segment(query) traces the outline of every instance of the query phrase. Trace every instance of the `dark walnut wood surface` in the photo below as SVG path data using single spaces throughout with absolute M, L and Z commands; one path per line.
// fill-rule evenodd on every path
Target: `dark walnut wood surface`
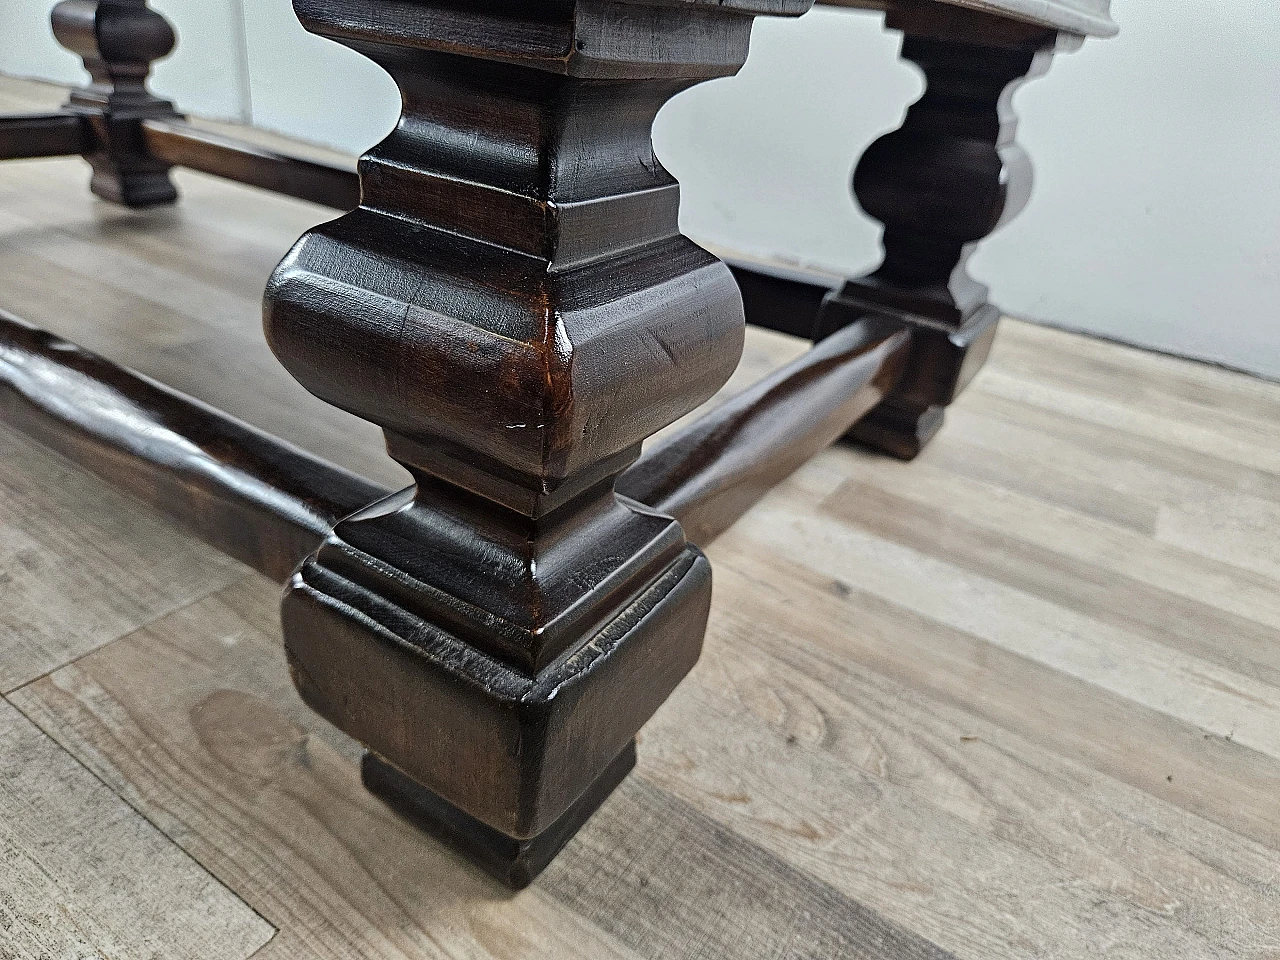
M 1024 22 L 1080 35 L 1106 37 L 1115 35 L 1119 29 L 1109 14 L 1110 0 L 819 0 L 820 5 L 891 11 L 918 12 L 945 20 L 945 15 L 939 13 L 938 8 L 950 5 L 990 15 L 995 18 Z

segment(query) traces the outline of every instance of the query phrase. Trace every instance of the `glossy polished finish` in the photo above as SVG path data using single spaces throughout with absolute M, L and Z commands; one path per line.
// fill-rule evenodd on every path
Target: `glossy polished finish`
M 6 586 L 0 664 L 23 660 L 23 636 L 63 637 L 9 699 L 153 822 L 181 825 L 169 835 L 278 931 L 266 956 L 357 960 L 425 950 L 473 960 L 627 960 L 663 956 L 935 960 L 907 934 L 938 944 L 936 959 L 1035 955 L 1100 960 L 1097 943 L 1128 943 L 1128 959 L 1223 960 L 1223 938 L 1280 936 L 1280 902 L 1269 885 L 1280 859 L 1279 760 L 1240 741 L 1245 727 L 1265 733 L 1278 695 L 1259 696 L 1258 679 L 1280 668 L 1275 575 L 1263 576 L 1280 503 L 1275 435 L 1280 387 L 1215 368 L 1005 320 L 989 363 L 919 462 L 905 465 L 849 448 L 824 452 L 712 544 L 716 594 L 700 663 L 642 732 L 640 764 L 526 894 L 513 897 L 361 789 L 352 745 L 296 702 L 281 662 L 278 583 L 240 571 L 148 510 L 0 427 Z M 181 178 L 182 209 L 143 220 L 87 202 L 78 160 L 0 167 L 2 186 L 23 191 L 22 215 L 59 225 L 59 241 L 22 253 L 31 228 L 8 216 L 0 245 L 0 298 L 65 333 L 126 322 L 133 301 L 157 304 L 143 324 L 92 342 L 107 352 L 194 328 L 172 290 L 231 282 L 238 316 L 252 323 L 265 245 L 285 244 L 323 212 L 199 176 Z M 85 303 L 39 311 L 23 270 L 63 289 L 88 251 L 136 277 L 128 303 L 112 285 L 85 289 Z M 254 361 L 239 374 L 250 420 L 301 420 L 319 407 L 306 396 L 280 400 L 280 373 Z M 31 803 L 21 789 L 0 799 L 0 818 L 30 851 L 67 832 L 57 804 Z M 201 338 L 182 386 L 210 400 L 225 395 L 222 341 Z M 193 901 L 168 895 L 171 873 L 148 868 L 121 924 Z M 749 328 L 744 363 L 761 370 L 790 357 L 800 346 Z M 203 930 L 228 941 L 225 912 L 202 912 L 194 932 L 162 942 L 205 960 Z M 135 863 L 67 893 L 70 918 Z M 348 444 L 315 428 L 294 435 L 328 457 L 347 457 Z M 381 456 L 380 436 L 368 430 L 353 461 Z M 121 818 L 92 818 L 84 830 L 119 832 Z M 106 218 L 132 226 L 88 238 Z M 0 81 L 17 110 L 25 86 Z M 1151 687 L 1153 650 L 1163 685 Z M 1239 694 L 1222 702 L 1224 677 Z
M 909 352 L 911 335 L 901 324 L 875 316 L 849 325 L 804 354 L 649 450 L 620 479 L 618 491 L 680 521 L 690 541 L 704 547 L 736 521 L 769 490 L 834 441 L 876 406 L 901 378 Z
M 66 341 L 0 312 L 0 411 L 7 422 L 185 524 L 198 537 L 269 576 L 283 580 L 346 516 L 390 496 L 391 492 Z M 892 322 L 874 318 L 850 326 L 653 447 L 619 477 L 618 492 L 680 521 L 691 541 L 704 547 L 746 512 L 760 496 L 841 435 L 899 380 L 908 351 L 909 335 Z
M 698 658 L 710 600 L 710 567 L 674 520 L 614 495 L 615 478 L 639 455 L 641 441 L 712 396 L 739 360 L 744 327 L 740 296 L 725 265 L 678 234 L 678 186 L 653 155 L 649 127 L 666 100 L 700 80 L 734 73 L 745 60 L 753 12 L 803 13 L 808 0 L 681 4 L 496 2 L 465 10 L 444 3 L 351 5 L 330 0 L 298 0 L 296 10 L 307 29 L 349 45 L 385 68 L 403 91 L 404 113 L 394 133 L 360 160 L 360 208 L 303 236 L 268 284 L 264 317 L 269 342 L 287 369 L 317 396 L 384 427 L 390 454 L 411 472 L 418 486 L 342 521 L 287 587 L 282 616 L 292 674 L 307 703 L 456 813 L 437 825 L 489 868 L 528 840 L 535 848 L 607 772 Z M 525 874 L 514 866 L 494 872 L 510 882 Z M 494 846 L 494 833 L 521 843 Z
M 76 155 L 88 151 L 93 141 L 92 131 L 84 118 L 65 112 L 58 113 L 0 116 L 0 159 L 17 159 Z
M 193 128 L 145 87 L 150 64 L 173 48 L 173 30 L 142 0 L 62 0 L 53 15 L 58 40 L 82 56 L 93 78 L 59 115 L 0 120 L 0 157 L 82 152 L 94 167 L 94 192 L 132 207 L 173 201 L 169 170 L 175 164 L 350 212 L 305 234 L 271 276 L 264 311 L 267 340 L 287 370 L 318 398 L 383 428 L 389 452 L 416 481 L 394 495 L 16 320 L 0 318 L 0 396 L 9 419 L 181 519 L 223 550 L 288 581 L 282 616 L 291 677 L 310 706 L 365 745 L 364 783 L 513 887 L 529 883 L 632 769 L 636 734 L 698 659 L 710 602 L 710 568 L 698 547 L 726 529 L 775 484 L 844 432 L 904 458 L 915 455 L 987 355 L 998 312 L 963 268 L 976 242 L 1022 207 L 1030 182 L 1007 105 L 1018 80 L 1040 72 L 1090 0 L 1029 4 L 1019 0 L 867 0 L 907 35 L 902 54 L 922 66 L 929 86 L 901 127 L 869 148 L 853 179 L 858 202 L 885 225 L 883 265 L 838 289 L 728 267 L 678 233 L 678 186 L 653 155 L 649 127 L 664 102 L 697 82 L 734 73 L 745 60 L 753 16 L 803 14 L 812 0 L 489 0 L 485 3 L 294 0 L 302 25 L 377 62 L 403 92 L 401 123 L 349 173 Z M 709 398 L 734 370 L 741 350 L 745 310 L 751 320 L 819 341 L 810 352 L 639 457 L 643 441 Z
M 283 155 L 276 152 L 173 120 L 147 120 L 142 125 L 143 143 L 153 156 L 171 165 L 199 171 L 280 194 L 342 210 L 350 210 L 359 204 L 359 181 L 355 172 L 330 165 Z
M 0 415 L 7 422 L 174 517 L 213 546 L 278 580 L 283 580 L 339 519 L 386 493 L 380 488 L 207 406 L 122 368 L 0 311 Z

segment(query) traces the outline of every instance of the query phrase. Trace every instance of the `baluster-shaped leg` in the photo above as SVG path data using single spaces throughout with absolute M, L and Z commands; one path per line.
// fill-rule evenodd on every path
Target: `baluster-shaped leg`
M 1009 102 L 1018 84 L 1045 71 L 1057 42 L 1055 32 L 961 9 L 944 14 L 937 10 L 887 15 L 887 26 L 905 31 L 902 56 L 918 64 L 925 74 L 926 92 L 908 111 L 902 127 L 878 139 L 863 155 L 852 181 L 857 200 L 867 213 L 884 223 L 882 264 L 873 274 L 851 281 L 828 297 L 818 317 L 818 339 L 871 311 L 898 316 L 916 329 L 916 342 L 907 372 L 899 388 L 850 432 L 853 438 L 903 458 L 913 458 L 941 426 L 944 410 L 984 363 L 994 337 L 1000 311 L 987 300 L 988 289 L 967 274 L 966 263 L 979 241 L 1022 209 L 1031 191 L 1031 169 L 1026 157 L 1014 141 L 1016 121 Z
M 62 0 L 51 13 L 54 33 L 61 45 L 81 56 L 92 80 L 89 85 L 73 91 L 66 108 L 90 118 L 95 136 L 94 150 L 85 156 L 94 169 L 90 189 L 100 197 L 135 208 L 173 202 L 177 195 L 169 176 L 170 166 L 150 155 L 142 140 L 141 122 L 148 118 L 177 116 L 171 102 L 152 96 L 146 85 L 151 63 L 172 51 L 176 35 L 165 18 L 146 6 L 146 0 Z
M 403 90 L 404 113 L 396 130 L 361 160 L 362 203 L 356 211 L 303 236 L 267 287 L 265 323 L 270 345 L 290 372 L 317 396 L 384 427 L 390 454 L 412 472 L 418 485 L 341 522 L 290 581 L 283 606 L 284 639 L 294 679 L 308 704 L 368 747 L 364 781 L 512 885 L 527 883 L 631 768 L 636 734 L 699 656 L 710 596 L 710 566 L 673 520 L 615 495 L 614 479 L 637 457 L 642 440 L 710 397 L 737 365 L 744 333 L 741 300 L 725 266 L 677 232 L 678 186 L 652 154 L 650 123 L 666 99 L 701 79 L 735 72 L 746 57 L 752 0 L 680 4 L 511 0 L 464 7 L 444 2 L 294 0 L 305 27 L 347 44 L 384 66 Z M 809 0 L 770 4 L 798 14 Z

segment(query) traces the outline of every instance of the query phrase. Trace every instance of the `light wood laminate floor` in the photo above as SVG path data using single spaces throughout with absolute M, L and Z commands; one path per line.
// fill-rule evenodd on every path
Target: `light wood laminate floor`
M 277 618 L 278 587 L 184 534 L 176 525 L 3 427 L 0 434 L 0 957 L 9 958 L 718 958 L 1280 958 L 1280 384 L 1024 324 L 1005 322 L 992 358 L 932 446 L 910 465 L 841 446 L 818 456 L 711 547 L 716 596 L 703 660 L 641 735 L 639 767 L 537 883 L 513 896 L 405 823 L 360 788 L 354 744 L 303 708 L 286 676 Z M 0 165 L 0 306 L 389 484 L 401 478 L 373 428 L 312 399 L 283 374 L 262 343 L 257 314 L 263 280 L 296 236 L 329 212 L 193 174 L 177 175 L 184 201 L 174 209 L 133 214 L 89 198 L 83 163 L 59 160 Z M 752 334 L 740 384 L 802 349 L 786 337 Z M 0 111 L 56 104 L 57 90 L 3 80 Z

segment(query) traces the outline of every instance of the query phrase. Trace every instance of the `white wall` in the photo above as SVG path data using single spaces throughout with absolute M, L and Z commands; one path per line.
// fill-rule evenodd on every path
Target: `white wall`
M 159 95 L 174 99 L 183 111 L 218 119 L 248 121 L 250 116 L 240 0 L 165 0 L 151 5 L 164 13 L 177 30 L 179 45 L 171 56 L 156 66 L 152 87 Z M 15 76 L 50 80 L 68 84 L 78 82 L 85 76 L 78 57 L 58 45 L 49 27 L 49 14 L 55 0 L 0 0 L 0 72 Z
M 1058 58 L 1048 76 L 1025 86 L 1014 101 L 1023 120 L 1020 138 L 1036 165 L 1037 187 L 1027 211 L 983 246 L 971 266 L 1008 312 L 1280 377 L 1280 136 L 1280 3 L 1270 0 L 1207 3 L 1202 0 L 1114 0 L 1122 36 Z M 878 227 L 855 208 L 846 184 L 854 159 L 877 135 L 898 125 L 904 108 L 920 91 L 918 72 L 895 58 L 898 42 L 875 14 L 819 9 L 799 21 L 758 21 L 749 64 L 737 78 L 704 84 L 676 99 L 660 116 L 654 134 L 660 156 L 684 184 L 683 227 L 696 238 L 727 248 L 857 273 L 878 261 Z M 153 0 L 180 29 L 180 51 L 158 68 L 155 87 L 191 112 L 225 118 L 250 117 L 260 125 L 358 153 L 392 127 L 399 107 L 394 86 L 382 72 L 350 51 L 302 32 L 287 1 Z M 74 61 L 56 47 L 44 26 L 49 0 L 5 0 L 0 19 L 0 71 L 66 81 L 75 77 Z
M 341 45 L 305 32 L 294 15 L 290 0 L 246 0 L 245 8 L 248 43 L 248 72 L 253 96 L 252 111 L 255 124 L 359 154 L 385 136 L 394 126 L 400 111 L 399 93 L 392 79 L 374 63 Z

